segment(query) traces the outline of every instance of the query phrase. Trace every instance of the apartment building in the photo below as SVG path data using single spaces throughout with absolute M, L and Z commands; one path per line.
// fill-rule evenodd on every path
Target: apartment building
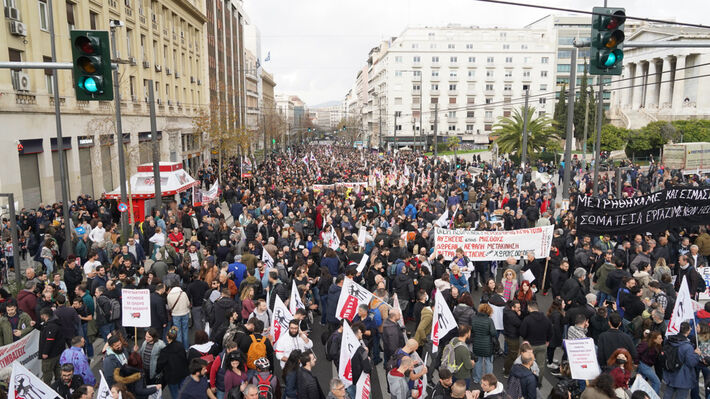
M 421 145 L 425 140 L 431 145 L 434 131 L 440 136 L 458 136 L 462 143 L 477 146 L 487 146 L 494 126 L 500 116 L 510 116 L 513 108 L 521 107 L 526 88 L 531 96 L 530 105 L 536 108 L 538 115 L 552 114 L 554 107 L 556 48 L 555 38 L 548 30 L 527 28 L 521 29 L 464 27 L 459 25 L 450 25 L 443 27 L 408 28 L 398 37 L 382 43 L 370 52 L 368 60 L 368 103 L 364 111 L 372 133 L 376 132 L 382 123 L 382 133 L 376 136 L 382 145 Z
M 125 144 L 128 175 L 134 173 L 138 164 L 152 161 L 148 98 L 148 87 L 152 79 L 155 91 L 158 133 L 161 161 L 182 161 L 186 169 L 194 171 L 209 155 L 202 134 L 193 130 L 192 119 L 209 101 L 204 25 L 206 20 L 204 2 L 197 0 L 64 0 L 52 2 L 58 62 L 71 62 L 69 31 L 75 29 L 109 30 L 109 19 L 122 20 L 126 25 L 116 30 L 123 132 L 121 141 Z M 21 207 L 35 207 L 42 203 L 52 203 L 61 200 L 58 146 L 56 140 L 52 72 L 48 70 L 0 70 L 0 124 L 4 127 L 0 143 L 0 152 L 5 160 L 5 171 L 0 178 L 0 191 L 15 193 Z M 117 135 L 115 131 L 114 101 L 86 102 L 76 100 L 70 70 L 59 70 L 58 81 L 64 140 L 63 146 L 69 179 L 69 196 L 74 199 L 83 192 L 98 196 L 119 186 Z M 51 61 L 48 2 L 44 0 L 4 0 L 5 14 L 0 37 L 0 61 Z

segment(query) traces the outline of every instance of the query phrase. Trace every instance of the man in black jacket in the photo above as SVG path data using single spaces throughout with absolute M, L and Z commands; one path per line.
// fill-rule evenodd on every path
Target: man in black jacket
M 553 268 L 550 273 L 549 279 L 550 283 L 549 285 L 552 292 L 553 298 L 560 296 L 562 291 L 563 286 L 568 279 L 569 275 L 569 263 L 564 259 L 557 268 Z
M 208 316 L 212 318 L 209 321 L 211 330 L 217 330 L 221 324 L 227 321 L 227 319 L 231 313 L 236 307 L 235 301 L 231 298 L 231 294 L 229 288 L 225 288 L 221 290 L 221 297 L 214 302 L 213 307 L 213 314 Z
M 65 347 L 58 318 L 54 316 L 51 308 L 44 308 L 40 310 L 40 321 L 41 319 L 40 330 L 39 353 L 41 357 L 42 380 L 48 385 L 51 385 L 53 379 L 60 380 L 60 374 L 59 358 Z
M 298 370 L 297 381 L 298 390 L 297 399 L 325 399 L 325 396 L 316 377 L 312 375 L 312 370 L 316 363 L 316 357 L 311 350 L 307 350 L 301 354 L 300 361 L 302 367 Z
M 451 372 L 447 367 L 443 367 L 439 369 L 439 380 L 434 389 L 432 393 L 432 399 L 451 399 L 451 391 L 453 383 L 453 377 Z
M 577 306 L 583 306 L 586 302 L 585 296 L 586 294 L 586 289 L 583 283 L 586 276 L 586 271 L 580 267 L 575 270 L 573 276 L 568 279 L 561 288 L 560 295 L 564 301 L 567 309 Z
M 351 360 L 352 379 L 353 385 L 347 389 L 350 394 L 350 397 L 355 397 L 355 385 L 362 373 L 370 374 L 372 370 L 373 366 L 372 360 L 369 356 L 369 352 L 363 341 L 362 341 L 364 333 L 366 329 L 362 322 L 357 322 L 352 325 L 352 328 L 360 344 Z
M 401 310 L 404 314 L 408 314 L 408 308 L 411 301 L 414 297 L 414 290 L 413 277 L 412 279 L 411 274 L 404 270 L 403 269 L 395 278 L 393 282 L 393 287 L 398 299 Z
M 520 328 L 520 335 L 522 339 L 528 341 L 532 346 L 536 362 L 540 366 L 544 365 L 548 344 L 552 337 L 553 326 L 549 318 L 539 311 L 537 303 L 533 302 L 528 305 L 529 313 L 522 322 Z
M 274 309 L 274 305 L 276 296 L 277 294 L 283 302 L 288 306 L 287 301 L 289 298 L 290 291 L 283 282 L 280 281 L 278 277 L 278 272 L 275 270 L 270 270 L 268 280 L 269 280 L 270 298 L 269 309 Z
M 638 358 L 636 348 L 631 337 L 627 334 L 619 330 L 622 322 L 621 316 L 617 313 L 610 313 L 608 322 L 610 329 L 600 334 L 597 343 L 598 348 L 597 355 L 599 364 L 606 364 L 607 361 L 616 349 L 623 348 L 628 350 L 635 363 Z
M 80 285 L 83 279 L 83 270 L 77 266 L 77 259 L 74 255 L 70 255 L 67 260 L 67 266 L 64 271 L 63 279 L 67 287 L 67 293 L 71 303 L 75 295 L 75 288 Z
M 54 382 L 51 387 L 62 399 L 72 399 L 72 393 L 78 389 L 84 383 L 83 378 L 79 375 L 74 373 L 74 367 L 72 363 L 66 363 L 61 366 L 61 378 Z
M 67 346 L 71 346 L 71 339 L 75 336 L 82 335 L 81 321 L 76 310 L 67 303 L 66 297 L 62 294 L 58 294 L 56 297 L 57 308 L 55 309 L 54 314 L 58 319 L 61 330 L 61 334 L 64 340 L 64 344 Z
M 402 332 L 402 327 L 397 323 L 401 318 L 401 313 L 397 310 L 393 309 L 389 311 L 388 318 L 382 323 L 382 338 L 385 364 L 397 350 L 405 345 L 405 341 Z
M 166 300 L 164 296 L 165 290 L 165 285 L 162 283 L 158 283 L 154 292 L 150 292 L 151 327 L 152 325 L 159 333 L 162 338 L 164 329 L 167 325 L 168 320 L 168 316 L 166 308 Z
M 511 300 L 504 310 L 503 317 L 504 332 L 503 333 L 508 348 L 508 352 L 504 364 L 504 374 L 509 375 L 510 370 L 516 358 L 517 358 L 520 344 L 520 338 L 519 329 L 522 322 L 521 315 L 521 304 L 516 300 Z

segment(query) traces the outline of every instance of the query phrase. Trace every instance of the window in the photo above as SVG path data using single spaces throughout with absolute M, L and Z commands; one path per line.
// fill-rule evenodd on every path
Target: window
M 430 125 L 430 131 L 434 131 L 435 129 L 435 125 Z
M 466 44 L 466 49 L 473 49 L 473 44 Z
M 507 33 L 505 32 L 501 32 L 500 31 L 499 36 L 501 39 L 505 39 L 507 37 Z
M 485 119 L 492 119 L 493 117 L 493 111 L 488 110 L 486 111 L 485 112 Z
M 416 77 L 420 77 L 421 75 L 421 71 L 417 70 L 415 71 L 413 71 L 413 76 Z
M 467 104 L 475 104 L 475 97 L 467 97 Z M 472 113 L 473 113 L 473 111 L 469 111 Z
M 574 37 L 559 37 L 558 40 L 558 44 L 561 45 L 573 45 Z
M 454 124 L 452 124 L 448 126 L 448 131 L 451 132 L 455 132 L 456 130 L 456 125 Z
M 487 57 L 487 63 L 494 63 L 494 57 Z
M 421 61 L 421 57 L 419 56 L 414 56 L 413 58 L 413 62 L 416 63 L 422 62 Z
M 45 85 L 47 92 L 50 96 L 54 94 L 53 89 L 53 70 L 49 69 L 45 69 L 44 72 Z M 52 61 L 51 57 L 43 56 L 43 62 L 52 62 Z
M 99 17 L 97 13 L 91 11 L 89 12 L 90 22 L 90 26 L 92 30 L 97 30 L 98 28 L 98 17 Z
M 48 30 L 48 6 L 46 2 L 47 1 L 39 1 L 38 3 L 39 9 L 40 29 L 44 30 Z
M 542 117 L 546 115 L 546 111 L 542 110 L 544 111 L 539 111 L 538 113 L 539 117 Z
M 549 62 L 549 57 L 541 57 L 541 63 L 544 64 L 548 64 Z
M 429 32 L 428 34 L 428 38 L 431 40 L 433 40 L 435 37 L 435 33 L 433 32 Z
M 420 97 L 412 97 L 412 103 L 415 104 L 420 104 Z
M 528 48 L 527 44 L 521 44 L 521 50 L 527 50 Z
M 456 97 L 449 97 L 449 104 L 456 104 L 457 102 L 457 101 Z
M 492 126 L 491 124 L 487 124 L 485 125 L 484 126 L 484 130 L 490 132 L 492 130 Z
M 452 63 L 456 63 L 457 61 L 457 57 L 453 56 L 451 57 L 450 58 L 450 62 Z
M 453 44 L 449 43 L 447 47 L 449 48 L 447 49 L 455 49 L 455 44 Z
M 438 104 L 438 97 L 431 97 L 430 99 L 430 103 L 433 104 Z
M 132 48 L 133 40 L 133 32 L 131 29 L 127 29 L 126 32 L 127 55 L 129 58 L 133 56 Z
M 506 71 L 505 69 L 504 77 L 507 78 L 508 78 L 512 77 L 513 71 L 509 69 L 507 69 Z
M 504 109 L 503 113 L 503 117 L 510 117 L 511 115 L 511 111 L 508 109 Z
M 402 63 L 402 56 L 395 56 L 395 63 Z
M 510 45 L 508 44 L 503 44 L 503 49 L 506 50 L 510 49 Z
M 492 98 L 486 98 L 485 100 L 485 104 L 492 104 Z
M 411 48 L 413 49 L 417 49 L 419 48 L 419 44 L 417 43 L 412 43 Z
M 452 78 L 457 78 L 457 71 L 453 70 L 451 72 L 450 70 L 449 77 Z
M 542 97 L 540 98 L 539 99 L 539 104 L 544 105 L 546 104 L 546 98 Z
M 436 49 L 437 47 L 436 43 L 431 43 L 430 45 L 430 49 Z
M 524 57 L 523 62 L 525 64 L 529 64 L 531 61 L 531 57 Z
M 557 72 L 570 72 L 571 68 L 570 64 L 558 64 L 557 67 Z
M 541 71 L 540 74 L 541 77 L 546 77 L 548 76 L 548 72 L 546 71 Z
M 505 59 L 505 63 L 512 63 L 513 61 L 513 57 L 506 57 Z
M 395 77 L 401 77 L 402 75 L 402 71 L 400 70 L 396 70 L 395 73 Z
M 153 41 L 153 58 L 154 64 L 158 64 L 159 62 L 159 54 L 158 45 L 157 41 Z
M 448 111 L 448 118 L 456 118 L 456 111 Z
M 457 85 L 455 84 L 449 84 L 449 90 L 451 91 L 455 91 L 457 87 Z
M 71 2 L 66 2 L 67 21 L 69 30 L 73 30 L 75 28 L 75 24 L 74 13 L 75 4 Z
M 485 86 L 485 90 L 488 91 L 493 91 L 493 89 L 494 85 L 492 84 L 486 84 Z
M 530 78 L 530 71 L 523 71 L 523 78 Z
M 466 131 L 470 133 L 473 132 L 474 128 L 474 125 L 470 124 L 467 124 L 466 127 Z
M 431 86 L 431 90 L 434 91 L 438 91 L 439 89 L 438 84 L 432 84 Z
M 486 77 L 489 78 L 493 78 L 494 76 L 494 70 L 487 70 L 486 73 Z
M 468 63 L 475 63 L 476 59 L 475 57 L 468 57 Z
M 475 116 L 475 111 L 467 111 L 466 117 L 469 118 L 474 118 Z
M 417 91 L 421 90 L 421 88 L 420 84 L 414 84 L 412 87 L 413 91 Z
M 130 94 L 132 98 L 135 97 L 136 97 L 136 91 L 135 84 L 136 80 L 135 76 L 130 76 L 129 79 Z
M 475 77 L 475 70 L 474 70 L 471 69 L 467 71 L 468 78 L 469 77 Z
M 541 84 L 540 87 L 540 91 L 545 92 L 543 91 L 547 91 L 547 84 Z
M 142 58 L 142 60 L 147 60 L 145 45 L 146 38 L 145 35 L 140 35 L 140 50 Z
M 439 71 L 437 70 L 432 70 L 431 72 L 431 76 L 434 77 L 438 77 L 439 75 Z
M 432 59 L 432 63 L 438 63 L 439 61 L 439 57 L 437 56 L 433 56 Z
M 570 58 L 571 56 L 571 50 L 559 50 L 558 53 L 558 58 Z
M 394 100 L 394 104 L 397 105 L 402 105 L 402 98 L 400 97 L 395 97 Z
M 504 91 L 506 92 L 510 92 L 512 91 L 512 87 L 511 84 L 505 84 L 504 87 Z

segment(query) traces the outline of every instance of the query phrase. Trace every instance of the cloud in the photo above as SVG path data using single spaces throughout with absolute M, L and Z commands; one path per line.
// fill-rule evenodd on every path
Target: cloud
M 486 3 L 473 0 L 246 0 L 244 6 L 251 22 L 257 26 L 261 33 L 262 54 L 271 53 L 271 61 L 264 63 L 266 70 L 273 74 L 277 85 L 276 92 L 297 95 L 311 105 L 333 100 L 342 100 L 355 81 L 356 72 L 365 64 L 368 52 L 382 40 L 400 35 L 407 26 L 441 26 L 451 23 L 484 27 L 521 27 L 552 12 L 544 10 Z M 675 3 L 659 0 L 627 0 L 622 3 L 629 15 L 704 24 L 703 18 L 710 10 L 710 3 L 706 0 L 685 0 Z M 519 0 L 526 3 L 591 11 L 592 2 L 584 0 Z

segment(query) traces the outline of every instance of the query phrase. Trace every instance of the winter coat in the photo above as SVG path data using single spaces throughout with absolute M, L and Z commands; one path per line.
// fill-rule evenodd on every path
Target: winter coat
M 484 313 L 477 313 L 473 318 L 471 322 L 471 327 L 473 339 L 473 353 L 477 356 L 488 357 L 493 355 L 494 351 L 492 340 L 498 335 L 491 317 Z
M 163 378 L 162 380 L 164 384 L 177 384 L 183 381 L 188 374 L 188 366 L 189 366 L 183 344 L 177 341 L 172 342 L 167 344 L 159 353 L 156 366 L 156 370 L 158 373 L 162 373 Z
M 382 339 L 383 348 L 385 353 L 385 361 L 389 360 L 389 357 L 405 344 L 401 328 L 398 324 L 388 319 L 383 322 Z
M 6 314 L 0 318 L 0 345 L 7 345 L 24 336 L 30 333 L 34 328 L 31 324 L 31 317 L 26 313 L 18 310 L 18 323 L 17 327 L 21 332 L 20 337 L 14 337 L 12 326 Z
M 33 321 L 38 322 L 38 316 L 35 309 L 37 304 L 38 299 L 36 295 L 32 292 L 27 290 L 21 290 L 17 295 L 18 308 L 24 312 L 28 314 Z
M 161 329 L 166 325 L 168 321 L 167 308 L 166 301 L 164 297 L 155 292 L 150 292 L 150 298 L 151 324 L 155 327 Z
M 471 325 L 472 320 L 477 312 L 473 308 L 465 304 L 461 303 L 454 308 L 452 313 L 456 321 L 457 325 Z
M 151 395 L 157 391 L 157 387 L 146 387 L 145 378 L 142 371 L 127 365 L 121 366 L 123 367 L 118 368 L 113 371 L 113 377 L 115 382 L 119 382 L 125 384 L 128 388 L 128 390 L 134 394 L 137 399 L 146 399 Z
M 399 372 L 400 371 L 396 368 L 387 373 L 387 380 L 389 385 L 390 391 L 390 397 L 393 399 L 409 399 L 409 393 L 408 378 Z
M 521 396 L 527 399 L 537 399 L 537 378 L 533 372 L 529 369 L 521 364 L 514 364 L 511 369 L 510 374 L 511 377 L 515 377 L 519 379 L 521 391 Z
M 562 346 L 563 332 L 564 322 L 564 318 L 559 311 L 555 311 L 548 316 L 548 317 L 552 324 L 552 337 L 549 342 L 550 347 L 557 347 Z
M 157 372 L 157 366 L 159 358 L 160 353 L 165 346 L 166 346 L 165 342 L 160 339 L 154 343 L 151 352 L 150 357 L 149 372 L 149 376 L 148 376 L 151 380 L 156 378 Z M 142 356 L 144 350 L 146 346 L 146 340 L 140 346 L 139 352 Z
M 692 345 L 687 338 L 680 333 L 667 339 L 670 345 L 678 348 L 678 356 L 682 365 L 680 369 L 674 372 L 663 371 L 663 380 L 670 386 L 674 388 L 689 389 L 698 385 L 696 367 L 701 360 L 699 355 L 695 353 Z
M 417 340 L 420 347 L 423 347 L 428 340 L 431 332 L 432 326 L 433 312 L 431 307 L 426 307 L 422 309 L 420 321 L 415 333 L 413 339 Z
M 400 300 L 404 300 L 409 301 L 415 298 L 414 293 L 414 286 L 412 278 L 406 273 L 402 272 L 397 275 L 394 280 L 393 285 L 394 290 Z
M 518 314 L 512 310 L 506 307 L 503 314 L 503 323 L 504 327 L 503 334 L 506 338 L 517 339 L 521 336 L 519 330 L 522 323 L 522 320 Z
M 586 290 L 584 286 L 575 278 L 571 276 L 564 284 L 561 289 L 560 294 L 562 298 L 565 302 L 567 304 L 566 308 L 570 308 L 570 305 L 576 306 L 579 305 L 584 305 L 586 302 L 585 294 Z
M 596 289 L 605 293 L 609 295 L 614 295 L 615 293 L 610 290 L 607 285 L 607 277 L 610 272 L 615 269 L 615 265 L 608 263 L 604 263 L 596 272 L 594 278 L 596 282 Z
M 47 355 L 47 358 L 59 357 L 65 348 L 65 341 L 61 333 L 61 329 L 58 318 L 53 315 L 48 321 L 43 323 L 40 331 L 39 350 L 38 356 Z
M 610 328 L 609 330 L 602 333 L 596 342 L 598 347 L 597 356 L 599 364 L 606 364 L 607 361 L 616 349 L 623 348 L 628 350 L 635 363 L 638 358 L 635 345 L 633 343 L 631 336 L 617 329 Z
M 544 345 L 552 339 L 552 330 L 553 330 L 551 321 L 541 312 L 535 311 L 526 316 L 520 327 L 520 335 L 524 340 L 529 341 L 532 346 Z
M 326 319 L 327 323 L 332 324 L 339 324 L 340 322 L 336 317 L 338 299 L 343 288 L 335 284 L 330 286 L 328 293 L 328 298 L 326 310 Z
M 308 370 L 302 367 L 298 371 L 297 383 L 298 387 L 298 392 L 297 399 L 325 399 L 325 396 L 315 376 Z

